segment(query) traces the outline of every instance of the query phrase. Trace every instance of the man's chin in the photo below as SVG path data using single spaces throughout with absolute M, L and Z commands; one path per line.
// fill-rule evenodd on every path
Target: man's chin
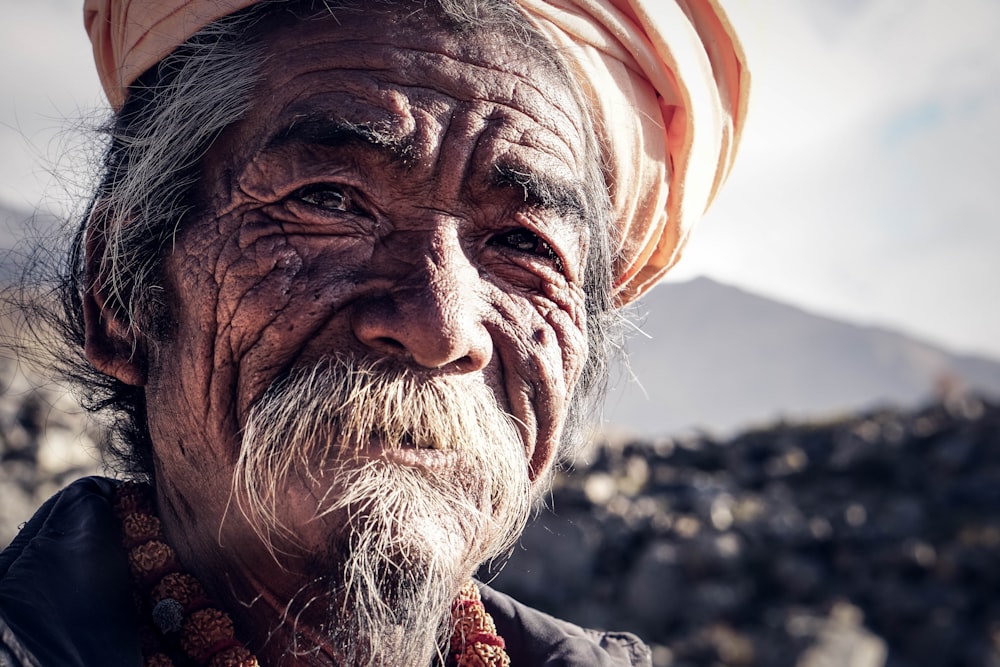
M 458 518 L 433 517 L 422 511 L 402 512 L 387 515 L 375 507 L 370 507 L 371 514 L 355 513 L 345 547 L 335 549 L 323 563 L 328 606 L 325 626 L 333 629 L 333 639 L 351 659 L 350 664 L 427 665 L 447 635 L 450 605 L 457 591 L 470 575 L 470 544 Z

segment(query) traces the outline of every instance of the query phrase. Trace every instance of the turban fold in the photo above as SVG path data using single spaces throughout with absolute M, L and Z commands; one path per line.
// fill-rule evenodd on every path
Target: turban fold
M 702 216 L 730 170 L 745 117 L 750 80 L 743 51 L 718 0 L 514 0 L 528 18 L 556 48 L 583 89 L 593 113 L 618 232 L 614 258 L 616 300 L 623 305 L 646 291 L 677 261 L 695 222 Z M 102 85 L 113 108 L 122 107 L 130 84 L 204 26 L 242 8 L 255 4 L 255 0 L 85 0 L 84 16 Z

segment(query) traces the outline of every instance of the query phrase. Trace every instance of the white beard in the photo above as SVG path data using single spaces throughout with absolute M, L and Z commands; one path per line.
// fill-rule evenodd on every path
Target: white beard
M 407 370 L 377 362 L 363 367 L 335 358 L 274 385 L 250 411 L 234 479 L 234 494 L 245 517 L 266 543 L 296 544 L 296 528 L 285 520 L 288 485 L 304 486 L 317 505 L 309 510 L 312 519 L 331 526 L 324 550 L 309 546 L 310 571 L 318 576 L 309 588 L 326 607 L 320 631 L 347 664 L 426 667 L 450 635 L 449 607 L 458 590 L 481 562 L 508 553 L 527 520 L 532 504 L 525 448 L 511 417 L 500 408 L 488 386 L 453 376 L 418 376 Z M 408 446 L 456 453 L 448 465 L 424 468 L 397 463 L 382 457 L 366 458 L 360 450 L 375 440 L 385 449 Z M 300 655 L 316 648 L 302 646 L 289 649 Z

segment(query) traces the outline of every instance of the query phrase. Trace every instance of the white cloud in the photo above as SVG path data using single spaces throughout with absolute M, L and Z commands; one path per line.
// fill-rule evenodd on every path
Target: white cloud
M 993 45 L 1000 28 L 1000 4 L 987 0 L 942 3 L 931 0 L 807 3 L 794 0 L 735 3 L 731 11 L 738 25 L 750 25 L 747 50 L 756 57 L 754 115 L 730 185 L 710 214 L 676 277 L 705 273 L 826 312 L 904 328 L 959 349 L 1000 354 L 1000 265 L 995 258 L 1000 247 L 1000 193 L 994 184 L 1000 171 L 1000 132 L 1000 52 Z
M 74 142 L 70 128 L 80 117 L 93 117 L 93 110 L 104 105 L 99 84 L 90 56 L 90 47 L 82 21 L 82 3 L 75 0 L 38 0 L 16 3 L 16 7 L 5 11 L 0 27 L 0 87 L 5 93 L 0 100 L 0 193 L 0 199 L 25 207 L 34 205 L 47 195 L 59 199 L 61 186 L 53 180 L 50 170 L 61 170 L 64 175 L 80 171 L 81 167 L 68 164 L 65 152 Z

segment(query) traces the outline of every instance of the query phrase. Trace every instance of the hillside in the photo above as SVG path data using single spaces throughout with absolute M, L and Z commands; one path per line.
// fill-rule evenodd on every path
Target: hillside
M 21 237 L 26 221 L 30 218 L 30 214 L 0 202 L 0 249 L 4 249 L 11 248 L 17 240 Z
M 39 249 L 22 243 L 27 234 L 33 238 L 51 232 L 58 222 L 55 217 L 43 211 L 31 212 L 13 207 L 0 202 L 0 286 L 19 278 L 29 254 Z
M 826 424 L 781 424 L 720 441 L 705 437 L 635 441 L 596 450 L 592 462 L 560 476 L 547 511 L 529 530 L 495 584 L 531 604 L 588 626 L 633 629 L 654 645 L 654 664 L 664 667 L 724 665 L 731 667 L 993 667 L 1000 661 L 1000 405 L 969 398 L 912 411 L 878 411 Z
M 968 389 L 1000 397 L 1000 363 L 994 360 L 955 355 L 900 333 L 857 325 L 817 315 L 703 278 L 684 283 L 661 285 L 648 294 L 640 304 L 646 316 L 639 321 L 644 335 L 632 335 L 628 342 L 629 365 L 639 384 L 629 381 L 627 370 L 618 372 L 604 414 L 606 429 L 644 434 L 672 434 L 687 429 L 703 429 L 730 434 L 749 425 L 781 418 L 800 418 L 838 414 L 879 405 L 909 406 L 925 401 L 942 392 Z

